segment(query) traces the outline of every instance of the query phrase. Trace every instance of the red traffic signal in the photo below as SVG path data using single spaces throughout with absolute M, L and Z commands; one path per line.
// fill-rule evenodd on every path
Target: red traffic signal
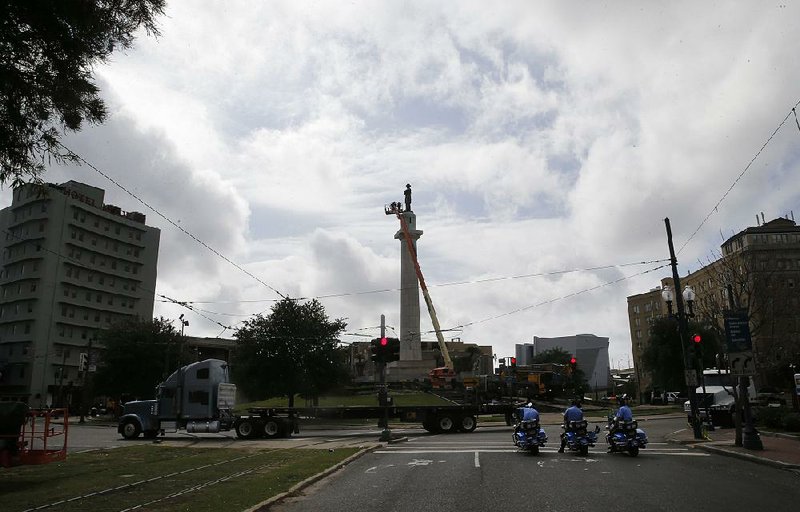
M 574 366 L 575 365 L 577 364 L 577 361 L 575 357 L 572 357 L 570 360 L 570 364 Z
M 702 339 L 701 335 L 697 334 L 694 334 L 692 337 L 692 341 L 696 344 L 700 344 L 702 340 Z
M 511 356 L 510 361 L 511 366 L 516 366 L 517 362 L 517 358 L 516 357 L 512 357 Z
M 388 340 L 386 337 L 382 337 L 380 340 L 380 345 L 384 347 L 388 345 Z

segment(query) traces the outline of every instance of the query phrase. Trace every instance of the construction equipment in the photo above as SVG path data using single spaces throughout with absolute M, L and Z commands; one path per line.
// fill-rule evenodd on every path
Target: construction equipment
M 455 378 L 454 366 L 444 339 L 434 306 L 425 282 L 419 263 L 413 241 L 410 235 L 407 223 L 402 211 L 399 203 L 395 203 L 385 208 L 386 214 L 394 214 L 398 218 L 410 256 L 413 262 L 416 273 L 438 342 L 444 363 L 444 367 L 435 369 L 431 371 L 431 377 L 436 373 L 437 381 L 440 379 L 450 379 Z

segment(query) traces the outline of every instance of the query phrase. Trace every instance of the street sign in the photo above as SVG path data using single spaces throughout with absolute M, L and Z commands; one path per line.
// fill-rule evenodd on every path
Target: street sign
M 754 361 L 752 351 L 746 351 L 748 352 L 728 353 L 730 363 L 731 373 L 735 376 L 752 376 L 756 374 Z
M 752 350 L 752 343 L 749 325 L 749 318 L 747 313 L 726 313 L 724 319 L 726 338 L 727 353 L 747 352 Z
M 698 383 L 697 372 L 693 370 L 685 370 L 685 382 L 687 386 L 693 387 L 697 387 Z

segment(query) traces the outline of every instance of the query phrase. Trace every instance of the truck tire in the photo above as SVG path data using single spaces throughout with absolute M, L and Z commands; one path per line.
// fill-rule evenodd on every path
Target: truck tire
M 445 433 L 450 433 L 456 430 L 456 424 L 453 419 L 450 415 L 442 415 L 437 417 L 436 422 L 436 426 L 438 431 Z
M 257 427 L 255 423 L 252 419 L 243 419 L 237 423 L 235 428 L 237 437 L 244 439 L 254 439 L 257 435 Z
M 282 436 L 285 429 L 285 426 L 281 420 L 274 418 L 268 418 L 265 422 L 263 431 L 266 438 L 270 439 L 277 438 Z
M 137 420 L 131 418 L 124 421 L 122 426 L 121 433 L 124 439 L 128 440 L 132 440 L 138 438 L 141 432 L 141 428 Z
M 477 426 L 477 418 L 471 415 L 467 415 L 462 417 L 459 422 L 459 430 L 462 432 L 469 433 L 474 431 Z

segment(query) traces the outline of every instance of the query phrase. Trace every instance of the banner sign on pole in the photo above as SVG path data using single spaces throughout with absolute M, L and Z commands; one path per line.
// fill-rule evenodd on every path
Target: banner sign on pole
M 747 313 L 726 313 L 724 320 L 726 337 L 726 344 L 728 353 L 748 352 L 752 350 L 752 343 L 749 325 L 749 319 Z

